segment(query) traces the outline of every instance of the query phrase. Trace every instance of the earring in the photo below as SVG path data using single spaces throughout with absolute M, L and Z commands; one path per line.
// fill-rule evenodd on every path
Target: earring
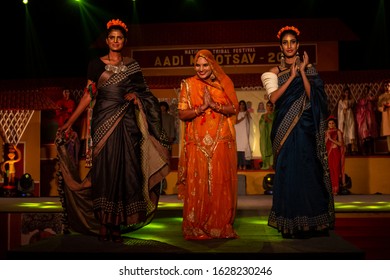
M 210 76 L 210 78 L 212 81 L 216 79 L 214 78 L 216 78 L 214 74 L 212 73 Z
M 299 53 L 298 50 L 296 54 L 297 58 L 296 60 L 296 64 L 299 68 L 300 64 L 300 60 Z
M 281 68 L 285 68 L 286 67 L 284 54 L 282 53 L 281 52 L 280 64 Z

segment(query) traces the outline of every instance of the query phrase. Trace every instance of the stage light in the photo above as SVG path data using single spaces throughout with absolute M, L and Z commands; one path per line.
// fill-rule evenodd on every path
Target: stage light
M 19 196 L 26 197 L 33 196 L 34 182 L 30 174 L 28 173 L 24 173 L 26 174 L 23 174 L 19 181 Z
M 346 174 L 345 175 L 345 184 L 344 186 L 340 180 L 339 189 L 339 193 L 337 194 L 344 195 L 349 195 L 351 192 L 349 190 L 352 186 L 352 182 L 351 177 Z
M 272 195 L 273 193 L 273 182 L 275 174 L 271 173 L 269 173 L 264 177 L 263 182 L 264 194 L 268 195 Z
M 28 4 L 28 0 L 23 0 L 23 4 L 27 5 Z

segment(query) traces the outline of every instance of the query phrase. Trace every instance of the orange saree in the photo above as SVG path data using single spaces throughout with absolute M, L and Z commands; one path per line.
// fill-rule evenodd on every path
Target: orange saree
M 183 199 L 183 220 L 182 227 L 184 238 L 189 239 L 236 238 L 238 237 L 233 227 L 236 209 L 237 197 L 237 157 L 234 127 L 236 115 L 228 116 L 213 111 L 209 108 L 203 114 L 189 121 L 182 122 L 182 136 L 177 185 L 179 198 Z M 238 103 L 233 84 L 229 78 L 221 83 L 219 81 L 207 82 L 195 76 L 182 81 L 179 102 L 179 109 L 195 108 L 203 103 L 204 88 L 207 87 L 214 101 L 223 104 L 232 104 L 238 109 Z

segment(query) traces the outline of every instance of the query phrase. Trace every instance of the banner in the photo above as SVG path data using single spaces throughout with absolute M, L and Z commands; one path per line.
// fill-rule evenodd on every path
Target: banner
M 220 65 L 227 66 L 243 67 L 265 65 L 272 65 L 279 64 L 281 53 L 279 45 L 265 45 L 263 46 L 250 46 L 228 47 L 214 47 L 208 48 L 213 54 L 216 60 Z M 194 58 L 197 52 L 200 48 L 182 48 L 178 49 L 147 49 L 131 50 L 132 55 L 143 68 L 168 68 L 189 67 L 193 67 L 194 63 Z M 310 58 L 311 63 L 316 64 L 317 62 L 317 44 L 303 44 L 299 46 L 301 52 L 306 51 Z

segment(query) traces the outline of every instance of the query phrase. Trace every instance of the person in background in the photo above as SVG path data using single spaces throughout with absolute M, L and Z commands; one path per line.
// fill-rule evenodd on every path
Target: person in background
M 199 50 L 194 59 L 194 68 L 196 75 L 182 80 L 178 106 L 178 114 L 182 126 L 180 155 L 178 167 L 178 177 L 177 186 L 179 199 L 183 200 L 183 218 L 182 227 L 183 235 L 186 240 L 193 240 L 239 238 L 233 226 L 235 218 L 237 203 L 238 180 L 237 173 L 237 156 L 235 128 L 238 106 L 238 101 L 233 82 L 225 73 L 209 50 Z
M 247 109 L 246 102 L 243 100 L 239 100 L 239 111 L 237 117 L 237 121 L 235 125 L 236 135 L 237 150 L 238 168 L 240 170 L 246 170 L 247 162 L 249 160 L 252 158 L 252 154 L 250 146 L 249 139 L 251 123 L 251 118 L 250 114 Z
M 161 111 L 162 123 L 163 128 L 167 135 L 169 143 L 171 146 L 173 144 L 176 138 L 176 130 L 175 117 L 169 113 L 169 108 L 170 110 L 169 104 L 165 101 L 161 101 L 160 104 Z M 165 177 L 162 183 L 161 194 L 164 195 L 166 194 L 166 191 L 168 187 L 168 183 Z M 172 157 L 172 153 L 170 153 L 170 157 Z
M 63 98 L 57 101 L 56 104 L 58 108 L 56 111 L 56 117 L 58 124 L 60 128 L 67 120 L 71 115 L 73 112 L 75 108 L 75 102 L 70 97 L 70 92 L 68 88 L 63 89 Z
M 265 108 L 263 100 L 262 102 L 261 100 L 258 104 L 257 113 L 264 113 L 266 112 L 266 108 Z
M 354 108 L 355 102 L 352 97 L 350 87 L 346 86 L 343 91 L 342 96 L 338 103 L 338 110 L 337 108 L 338 116 L 338 128 L 342 131 L 344 138 L 344 143 L 346 147 L 346 154 L 350 155 L 352 154 L 356 154 L 358 150 L 357 146 L 355 117 L 354 112 Z
M 336 123 L 336 118 L 331 115 L 328 119 L 328 128 L 325 133 L 326 133 L 325 139 L 328 158 L 329 168 L 333 194 L 337 195 L 339 192 L 340 181 L 344 185 L 346 184 L 345 177 L 345 149 L 342 132 L 337 128 Z
M 378 132 L 376 116 L 376 107 L 374 103 L 373 103 L 375 99 L 374 94 L 369 85 L 365 85 L 362 96 L 357 102 L 356 107 L 356 119 L 358 135 L 359 145 L 363 155 L 368 155 L 374 153 L 374 139 L 378 137 Z
M 161 111 L 162 117 L 162 124 L 167 136 L 170 143 L 172 145 L 176 138 L 176 134 L 175 117 L 169 113 L 169 105 L 166 101 L 161 101 L 160 104 Z
M 282 54 L 281 64 L 262 74 L 261 79 L 271 101 L 274 105 L 275 114 L 271 134 L 273 148 L 275 173 L 273 185 L 273 199 L 272 206 L 268 220 L 268 225 L 278 230 L 284 238 L 306 238 L 329 235 L 328 231 L 334 227 L 335 218 L 334 207 L 334 199 L 328 169 L 325 142 L 326 119 L 328 115 L 328 102 L 323 83 L 314 66 L 310 64 L 308 55 L 304 50 L 302 60 L 298 53 L 300 45 L 299 40 L 300 30 L 293 26 L 284 26 L 277 34 Z
M 249 101 L 246 102 L 247 107 L 247 111 L 250 113 L 254 113 L 254 110 L 252 106 L 252 101 L 247 100 Z
M 60 161 L 61 170 L 65 184 L 64 190 L 67 201 L 71 204 L 73 209 L 69 213 L 75 216 L 68 219 L 74 230 L 92 232 L 97 224 L 98 240 L 105 241 L 122 242 L 122 233 L 136 230 L 150 223 L 157 209 L 161 187 L 160 183 L 169 172 L 169 152 L 170 146 L 166 135 L 162 127 L 161 113 L 158 99 L 150 91 L 137 61 L 130 57 L 124 56 L 122 52 L 127 40 L 128 29 L 125 23 L 118 19 L 112 19 L 107 24 L 106 43 L 108 47 L 108 54 L 91 60 L 89 64 L 85 91 L 77 107 L 71 116 L 59 130 L 59 135 L 56 142 Z M 93 113 L 90 117 L 90 139 L 87 143 L 91 145 L 90 171 L 83 181 L 78 180 L 77 174 L 72 173 L 71 162 L 63 144 L 65 136 L 78 117 L 84 112 L 87 107 L 93 109 Z
M 380 135 L 386 137 L 387 141 L 388 152 L 390 152 L 390 79 L 386 79 L 382 84 L 381 93 L 378 99 L 378 111 L 381 112 L 382 117 L 381 122 L 381 126 Z
M 274 158 L 273 155 L 271 137 L 272 126 L 274 118 L 274 109 L 273 111 L 274 106 L 272 102 L 267 101 L 266 106 L 266 113 L 262 114 L 259 121 L 260 141 L 260 149 L 262 160 L 262 165 L 261 169 L 266 170 L 272 168 Z

